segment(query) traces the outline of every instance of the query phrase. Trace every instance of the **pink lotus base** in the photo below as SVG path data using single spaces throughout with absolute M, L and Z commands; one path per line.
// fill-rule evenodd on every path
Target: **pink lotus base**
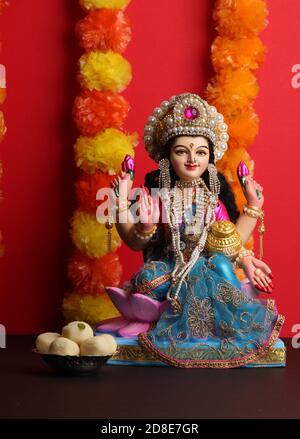
M 107 287 L 106 291 L 115 306 L 122 315 L 122 316 L 116 318 L 105 320 L 96 325 L 95 330 L 98 332 L 111 333 L 117 336 L 126 337 L 136 337 L 139 333 L 147 331 L 149 328 L 151 323 L 157 321 L 169 302 L 167 300 L 160 302 L 138 292 L 133 294 L 121 288 L 113 287 Z
M 113 287 L 107 287 L 106 289 L 107 293 L 115 306 L 122 315 L 119 317 L 105 320 L 98 323 L 94 329 L 99 333 L 111 333 L 112 335 L 129 338 L 135 337 L 142 332 L 146 332 L 149 330 L 151 322 L 156 322 L 168 305 L 168 301 L 159 302 L 145 295 L 138 293 L 133 294 L 121 288 Z M 247 278 L 241 282 L 242 290 L 249 298 L 257 298 L 258 294 L 256 290 L 251 284 Z

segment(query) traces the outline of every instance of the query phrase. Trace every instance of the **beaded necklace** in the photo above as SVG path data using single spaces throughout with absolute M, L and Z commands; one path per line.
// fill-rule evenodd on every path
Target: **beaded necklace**
M 192 268 L 198 259 L 200 254 L 203 250 L 206 242 L 208 232 L 211 225 L 215 220 L 215 209 L 217 201 L 217 197 L 210 192 L 201 177 L 196 180 L 190 181 L 177 181 L 169 197 L 165 197 L 163 201 L 165 205 L 166 217 L 171 230 L 172 238 L 172 245 L 175 256 L 175 266 L 172 275 L 172 282 L 167 294 L 167 299 L 171 301 L 175 313 L 180 312 L 181 306 L 178 300 L 179 290 L 185 278 Z M 189 261 L 186 262 L 180 247 L 180 230 L 179 226 L 181 218 L 186 216 L 186 205 L 184 197 L 185 193 L 184 189 L 190 189 L 196 187 L 196 194 L 200 196 L 196 196 L 196 211 L 195 218 L 191 224 L 187 223 L 185 233 L 189 233 L 192 229 L 188 226 L 196 227 L 204 220 L 203 230 L 199 235 L 199 239 L 190 257 Z M 175 293 L 172 297 L 170 295 L 173 285 L 177 285 Z

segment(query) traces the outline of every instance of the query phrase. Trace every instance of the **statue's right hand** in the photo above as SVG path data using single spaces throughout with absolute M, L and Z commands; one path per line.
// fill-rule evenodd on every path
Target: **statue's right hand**
M 121 193 L 124 196 L 128 198 L 128 196 L 131 190 L 133 183 L 133 179 L 130 178 L 130 174 L 125 172 L 126 171 L 122 171 L 121 175 L 118 176 L 114 178 L 110 184 L 114 191 L 116 195 L 116 197 L 119 197 Z
M 138 213 L 140 222 L 143 224 L 145 229 L 151 228 L 153 225 L 159 221 L 160 210 L 159 209 L 159 203 L 157 198 L 153 199 L 149 192 L 147 188 L 143 186 L 138 202 Z
M 120 196 L 120 193 L 128 198 L 128 196 L 131 190 L 133 183 L 135 165 L 134 160 L 131 156 L 127 154 L 124 159 L 121 165 L 122 171 L 120 176 L 118 176 L 112 181 L 111 186 L 113 188 L 117 198 Z

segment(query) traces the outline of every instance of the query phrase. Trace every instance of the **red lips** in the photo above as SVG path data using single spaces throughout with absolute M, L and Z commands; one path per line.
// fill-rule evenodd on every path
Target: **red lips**
M 190 169 L 194 169 L 198 167 L 197 165 L 189 165 L 185 164 L 185 168 L 186 167 Z

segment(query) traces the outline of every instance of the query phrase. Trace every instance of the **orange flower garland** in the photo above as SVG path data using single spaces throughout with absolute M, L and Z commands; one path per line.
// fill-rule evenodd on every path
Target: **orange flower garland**
M 74 120 L 81 134 L 75 145 L 76 161 L 82 172 L 76 184 L 76 192 L 78 207 L 71 220 L 71 237 L 76 248 L 68 266 L 68 275 L 72 283 L 73 291 L 68 293 L 63 300 L 62 309 L 66 321 L 83 320 L 93 325 L 100 320 L 116 316 L 118 312 L 105 292 L 105 286 L 119 286 L 122 270 L 118 256 L 114 251 L 122 243 L 114 225 L 112 229 L 112 249 L 108 253 L 107 242 L 107 233 L 104 224 L 98 223 L 96 217 L 96 210 L 102 202 L 96 199 L 99 188 L 108 188 L 112 179 L 121 167 L 121 159 L 127 154 L 134 156 L 134 148 L 137 143 L 137 133 L 127 134 L 121 130 L 131 106 L 119 92 L 125 88 L 131 79 L 131 66 L 122 56 L 131 38 L 131 30 L 128 19 L 123 11 L 130 0 L 80 0 L 80 4 L 89 13 L 76 25 L 76 32 L 81 46 L 85 51 L 79 62 L 79 80 L 81 87 L 80 95 L 75 99 L 73 110 Z
M 86 294 L 97 295 L 105 294 L 104 287 L 108 285 L 113 286 L 118 286 L 122 271 L 122 267 L 116 254 L 117 253 L 108 253 L 101 258 L 91 259 L 77 251 L 73 256 L 69 264 L 68 271 L 69 276 L 71 279 L 76 290 Z M 113 267 L 113 270 L 107 270 L 107 267 Z
M 211 56 L 215 74 L 208 85 L 205 94 L 207 101 L 218 109 L 224 116 L 225 121 L 228 125 L 229 139 L 229 148 L 223 159 L 218 164 L 218 168 L 227 178 L 235 194 L 237 205 L 241 212 L 245 198 L 236 174 L 239 163 L 242 159 L 253 173 L 254 163 L 246 150 L 253 142 L 258 132 L 259 126 L 259 120 L 253 108 L 253 102 L 259 90 L 254 72 L 261 66 L 265 58 L 266 48 L 257 35 L 266 27 L 268 11 L 265 0 L 217 0 L 214 8 L 213 17 L 219 34 L 215 39 L 212 45 Z M 253 249 L 253 235 L 245 247 Z
M 81 46 L 86 52 L 90 51 L 99 50 L 105 52 L 110 49 L 116 52 L 123 53 L 125 50 L 131 38 L 131 29 L 128 19 L 122 11 L 115 9 L 99 9 L 93 11 L 78 23 L 76 27 L 76 32 L 79 38 L 79 42 Z
M 94 136 L 101 131 L 109 127 L 121 128 L 127 116 L 130 109 L 129 103 L 125 99 L 124 97 L 112 91 L 107 91 L 85 90 L 75 100 L 73 112 L 75 121 L 82 134 L 88 136 Z
M 99 189 L 100 188 L 109 187 L 111 182 L 114 177 L 100 171 L 97 171 L 91 174 L 83 173 L 79 179 L 76 183 L 76 194 L 78 203 L 81 208 L 90 212 L 95 213 L 101 202 L 96 199 L 96 195 Z

